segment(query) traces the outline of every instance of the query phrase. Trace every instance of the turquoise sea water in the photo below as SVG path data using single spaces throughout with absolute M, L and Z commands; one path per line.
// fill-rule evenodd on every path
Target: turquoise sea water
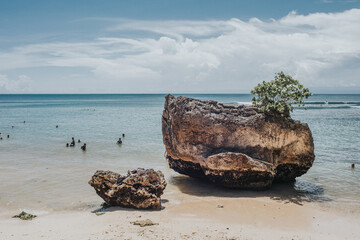
M 169 181 L 169 191 L 176 186 L 171 186 L 171 178 L 177 174 L 167 167 L 162 140 L 161 119 L 165 94 L 151 95 L 132 94 L 128 95 L 105 94 L 93 95 L 82 95 L 0 95 L 0 131 L 3 138 L 0 142 L 0 208 L 15 209 L 23 208 L 50 209 L 80 209 L 95 205 L 101 202 L 87 182 L 97 169 L 111 170 L 121 172 L 138 167 L 161 169 Z M 316 159 L 313 166 L 308 173 L 298 178 L 295 184 L 281 185 L 274 185 L 272 190 L 266 193 L 270 197 L 281 197 L 290 194 L 291 198 L 306 200 L 326 206 L 334 206 L 345 209 L 359 209 L 360 202 L 360 95 L 314 95 L 308 100 L 307 109 L 297 108 L 292 115 L 293 118 L 308 123 L 314 138 Z M 229 104 L 250 104 L 251 95 L 244 94 L 185 94 L 183 95 L 205 100 L 215 100 Z M 82 141 L 73 148 L 66 148 L 64 144 L 71 142 L 71 136 Z M 121 147 L 115 143 L 122 133 L 126 134 Z M 79 150 L 82 143 L 88 144 L 86 153 Z M 350 168 L 351 163 L 358 165 L 354 170 Z

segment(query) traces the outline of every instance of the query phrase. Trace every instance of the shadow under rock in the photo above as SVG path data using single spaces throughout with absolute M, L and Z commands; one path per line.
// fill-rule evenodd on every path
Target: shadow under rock
M 309 182 L 303 181 L 298 181 L 290 183 L 273 183 L 271 189 L 262 191 L 235 189 L 222 187 L 214 184 L 203 179 L 197 179 L 182 175 L 178 176 L 175 176 L 170 179 L 170 183 L 179 188 L 182 193 L 195 196 L 213 196 L 217 197 L 240 198 L 244 197 L 245 198 L 268 197 L 273 200 L 280 201 L 286 203 L 294 203 L 300 205 L 304 202 L 317 202 L 330 201 L 332 200 L 324 196 L 324 189 L 321 187 Z
M 101 207 L 90 212 L 99 215 L 100 215 L 100 213 L 112 212 L 119 211 L 126 211 L 131 212 L 135 211 L 139 212 L 149 212 L 160 211 L 166 208 L 163 206 L 160 208 L 162 209 L 141 209 L 129 208 L 117 206 L 113 206 L 106 204 L 108 203 L 103 202 L 100 206 Z M 170 201 L 166 199 L 162 199 L 161 202 L 162 204 L 165 203 L 169 202 Z

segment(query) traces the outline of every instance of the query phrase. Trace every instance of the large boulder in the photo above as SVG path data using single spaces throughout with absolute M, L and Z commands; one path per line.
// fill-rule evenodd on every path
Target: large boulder
M 147 169 L 139 168 L 135 170 L 129 171 L 127 175 L 123 175 L 109 171 L 104 171 L 100 170 L 96 171 L 89 182 L 90 185 L 95 189 L 97 194 L 108 204 L 112 206 L 119 206 L 140 209 L 161 209 L 161 201 L 160 197 L 163 193 L 166 186 L 167 185 L 163 174 L 161 171 L 155 171 L 152 169 Z
M 244 106 L 226 105 L 213 101 L 202 101 L 195 99 L 181 96 L 176 98 L 167 94 L 162 119 L 162 127 L 163 139 L 166 149 L 166 154 L 170 167 L 178 172 L 192 177 L 205 178 L 215 183 L 228 187 L 251 189 L 265 189 L 270 187 L 273 181 L 294 181 L 296 177 L 301 176 L 311 167 L 315 157 L 312 134 L 307 124 L 295 121 L 289 116 L 285 117 L 274 114 L 266 114 L 259 112 L 255 106 Z

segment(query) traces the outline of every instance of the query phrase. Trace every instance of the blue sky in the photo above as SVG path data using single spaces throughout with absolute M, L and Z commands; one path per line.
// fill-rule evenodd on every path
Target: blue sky
M 71 1 L 40 1 L 0 0 L 0 93 L 93 93 L 222 92 L 232 92 L 247 93 L 258 81 L 271 80 L 275 72 L 284 71 L 294 76 L 316 92 L 331 92 L 360 93 L 360 50 L 358 44 L 360 40 L 360 2 L 355 0 L 341 1 L 332 0 L 278 1 L 189 0 L 175 1 L 166 0 L 144 1 L 137 0 L 127 1 L 101 1 L 97 0 Z

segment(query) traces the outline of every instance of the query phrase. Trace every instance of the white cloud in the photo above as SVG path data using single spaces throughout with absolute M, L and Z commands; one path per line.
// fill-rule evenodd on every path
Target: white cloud
M 13 79 L 9 79 L 7 75 L 1 75 L 0 73 L 0 93 L 14 93 L 12 92 L 21 93 L 27 93 L 31 92 L 31 80 L 28 76 L 24 75 L 20 75 Z
M 265 21 L 255 18 L 245 22 L 238 19 L 202 21 L 149 21 L 123 20 L 108 29 L 107 37 L 100 36 L 96 39 L 85 42 L 63 42 L 36 44 L 15 47 L 6 52 L 0 52 L 0 73 L 6 74 L 7 71 L 21 72 L 27 69 L 58 68 L 57 74 L 61 74 L 63 68 L 71 68 L 75 71 L 67 77 L 78 75 L 78 70 L 87 71 L 85 78 L 75 78 L 71 85 L 64 83 L 59 76 L 53 75 L 51 83 L 46 89 L 37 75 L 32 76 L 35 92 L 82 91 L 123 92 L 247 92 L 259 81 L 272 79 L 275 72 L 284 71 L 294 76 L 310 88 L 319 89 L 332 88 L 347 91 L 347 88 L 360 90 L 360 9 L 353 9 L 339 13 L 316 13 L 304 16 L 293 12 L 280 19 Z M 5 87 L 6 91 L 22 91 L 18 88 L 11 87 L 8 79 Z M 131 38 L 115 37 L 131 31 Z M 3 82 L 0 88 L 5 88 Z

